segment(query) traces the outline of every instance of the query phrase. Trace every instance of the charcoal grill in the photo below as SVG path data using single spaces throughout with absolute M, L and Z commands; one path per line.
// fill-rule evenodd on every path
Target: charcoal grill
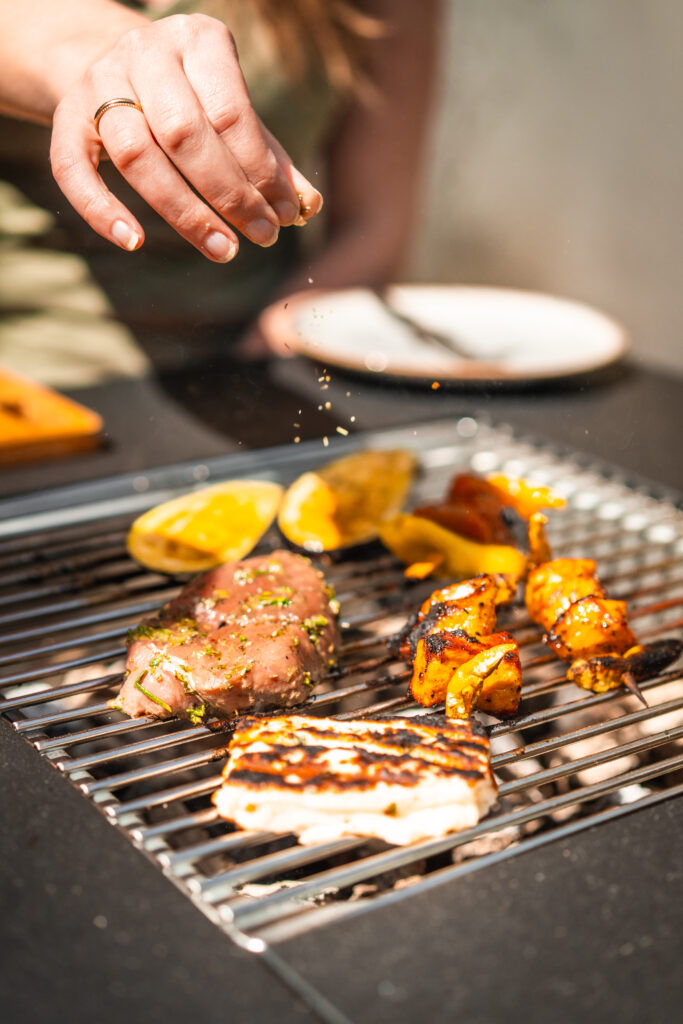
M 525 683 L 519 718 L 504 724 L 486 720 L 500 792 L 500 806 L 474 829 L 402 849 L 355 838 L 301 848 L 293 838 L 238 830 L 217 818 L 209 797 L 218 784 L 230 727 L 125 718 L 106 703 L 120 685 L 126 630 L 178 590 L 178 583 L 135 566 L 125 552 L 125 532 L 132 518 L 143 509 L 207 481 L 243 476 L 288 481 L 331 456 L 329 450 L 310 444 L 230 457 L 5 502 L 0 510 L 0 712 L 39 753 L 145 855 L 228 937 L 283 973 L 277 946 L 339 918 L 363 915 L 524 852 L 683 793 L 683 696 L 680 664 L 642 685 L 649 707 L 622 691 L 588 695 L 567 682 L 561 664 L 550 657 L 521 605 L 502 613 L 498 622 L 520 639 Z M 568 509 L 552 517 L 549 534 L 555 554 L 593 556 L 611 596 L 628 600 L 633 628 L 641 639 L 681 635 L 683 626 L 683 516 L 675 495 L 641 486 L 600 465 L 515 436 L 511 430 L 471 418 L 358 436 L 335 446 L 334 455 L 369 445 L 414 447 L 422 465 L 415 501 L 438 498 L 455 470 L 499 471 L 549 484 L 568 498 Z M 431 589 L 429 584 L 407 584 L 397 561 L 377 548 L 335 559 L 321 556 L 320 564 L 340 597 L 343 639 L 339 670 L 316 689 L 306 710 L 335 716 L 424 714 L 406 695 L 407 668 L 389 657 L 384 642 Z M 335 1008 L 302 981 L 298 992 L 323 1020 L 343 1020 Z M 273 529 L 260 544 L 264 551 L 281 543 Z

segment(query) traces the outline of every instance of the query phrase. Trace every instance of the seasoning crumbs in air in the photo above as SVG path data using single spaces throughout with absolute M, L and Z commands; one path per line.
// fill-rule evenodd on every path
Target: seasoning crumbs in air
M 439 382 L 438 381 L 434 381 L 431 385 L 432 390 L 438 390 L 441 386 Z
M 329 440 L 327 436 L 324 436 L 322 439 L 323 444 L 326 448 L 329 444 Z
M 337 426 L 336 428 L 336 432 L 344 436 L 348 436 L 349 431 L 345 428 L 341 426 Z

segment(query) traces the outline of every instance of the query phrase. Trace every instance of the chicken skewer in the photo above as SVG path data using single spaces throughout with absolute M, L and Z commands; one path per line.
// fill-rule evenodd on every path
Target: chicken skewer
M 530 571 L 526 584 L 525 601 L 531 619 L 545 629 L 545 642 L 559 658 L 570 662 L 566 677 L 583 688 L 602 693 L 624 684 L 646 706 L 648 705 L 637 683 L 652 677 L 679 657 L 683 647 L 679 640 L 669 639 L 640 646 L 628 624 L 626 602 L 609 599 L 597 576 L 595 560 L 589 559 L 559 558 L 539 565 Z
M 410 690 L 416 701 L 427 707 L 445 701 L 447 717 L 468 717 L 475 708 L 502 718 L 511 718 L 517 713 L 521 692 L 521 668 L 517 643 L 510 634 L 496 631 L 496 605 L 511 600 L 516 588 L 515 581 L 505 575 L 483 575 L 434 591 L 391 645 L 392 650 L 405 660 L 414 662 Z

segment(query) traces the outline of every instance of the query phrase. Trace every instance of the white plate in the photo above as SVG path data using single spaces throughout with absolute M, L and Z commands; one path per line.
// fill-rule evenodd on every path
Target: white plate
M 438 285 L 397 285 L 387 289 L 384 296 L 392 307 L 420 325 L 453 339 L 467 355 L 465 359 L 418 337 L 410 326 L 392 316 L 375 293 L 366 289 L 302 293 L 268 308 L 259 321 L 268 342 L 277 350 L 288 349 L 314 358 L 318 362 L 368 373 L 431 380 L 492 380 L 531 381 L 570 376 L 604 367 L 622 356 L 627 346 L 626 332 L 619 323 L 589 306 L 544 294 L 507 289 Z

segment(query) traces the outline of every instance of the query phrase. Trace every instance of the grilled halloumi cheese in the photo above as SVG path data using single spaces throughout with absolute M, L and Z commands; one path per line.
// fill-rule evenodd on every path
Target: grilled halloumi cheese
M 475 825 L 496 801 L 496 784 L 490 768 L 488 739 L 469 721 L 455 719 L 426 724 L 403 718 L 347 721 L 292 714 L 268 719 L 246 718 L 234 734 L 221 788 L 212 797 L 219 814 L 246 829 L 298 833 L 301 844 L 324 842 L 348 835 L 377 837 L 397 846 L 440 836 Z

